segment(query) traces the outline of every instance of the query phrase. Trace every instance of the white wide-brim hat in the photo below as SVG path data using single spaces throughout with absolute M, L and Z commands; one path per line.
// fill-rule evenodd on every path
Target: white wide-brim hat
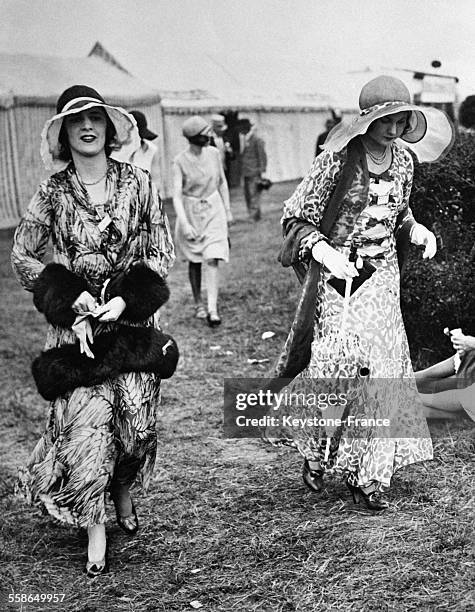
M 58 100 L 57 109 L 57 114 L 47 120 L 41 134 L 41 146 L 40 151 L 43 162 L 47 170 L 61 171 L 70 163 L 59 158 L 60 150 L 59 136 L 63 122 L 63 118 L 95 107 L 99 107 L 104 109 L 115 128 L 116 134 L 111 144 L 112 150 L 117 151 L 125 144 L 134 144 L 138 149 L 140 139 L 135 118 L 121 107 L 112 106 L 107 104 L 99 93 L 90 87 L 80 85 L 76 85 L 65 90 Z
M 446 113 L 433 107 L 424 107 L 415 105 L 410 102 L 410 93 L 403 82 L 393 77 L 385 76 L 380 76 L 367 83 L 362 89 L 359 100 L 360 114 L 350 123 L 343 120 L 332 129 L 323 145 L 324 149 L 335 152 L 341 151 L 354 138 L 366 133 L 371 123 L 382 117 L 404 111 L 411 112 L 408 126 L 401 138 L 414 153 L 420 162 L 434 162 L 444 157 L 452 147 L 455 137 L 455 128 Z

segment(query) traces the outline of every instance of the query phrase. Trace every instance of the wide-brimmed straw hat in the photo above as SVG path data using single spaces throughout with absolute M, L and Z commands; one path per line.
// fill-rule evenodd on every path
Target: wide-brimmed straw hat
M 415 154 L 420 162 L 433 162 L 443 157 L 450 149 L 454 141 L 455 133 L 453 124 L 444 112 L 435 108 L 418 106 L 411 103 L 411 96 L 405 84 L 397 78 L 383 75 L 371 80 L 363 86 L 359 99 L 360 114 L 350 123 L 343 121 L 334 127 L 328 136 L 323 148 L 335 152 L 341 151 L 352 139 L 366 133 L 372 122 L 384 116 L 410 110 L 409 124 L 401 138 Z
M 138 131 L 141 139 L 149 140 L 153 140 L 159 136 L 150 130 L 147 125 L 147 120 L 145 114 L 137 110 L 133 110 L 129 113 L 135 118 L 137 125 Z
M 65 90 L 58 99 L 57 103 L 56 114 L 47 121 L 43 129 L 41 137 L 41 155 L 46 169 L 58 171 L 63 169 L 70 163 L 59 158 L 60 148 L 59 137 L 64 117 L 84 111 L 94 107 L 102 107 L 115 127 L 116 133 L 113 144 L 113 149 L 117 150 L 124 145 L 139 139 L 135 118 L 122 108 L 108 105 L 100 94 L 92 88 L 84 85 L 75 85 Z
M 186 138 L 190 138 L 198 135 L 202 135 L 211 136 L 212 131 L 210 125 L 202 116 L 195 115 L 190 117 L 183 123 L 182 128 L 182 133 Z

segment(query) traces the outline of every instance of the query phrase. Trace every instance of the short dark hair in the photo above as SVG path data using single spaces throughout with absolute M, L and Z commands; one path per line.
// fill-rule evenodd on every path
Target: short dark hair
M 462 126 L 466 128 L 475 128 L 475 95 L 469 95 L 461 104 L 459 110 L 459 121 Z
M 238 128 L 238 130 L 242 132 L 245 131 L 250 131 L 252 127 L 252 124 L 250 120 L 246 118 L 243 118 L 238 120 L 237 124 Z
M 72 160 L 72 156 L 65 124 L 63 117 L 63 120 L 58 138 L 58 141 L 60 145 L 60 149 L 57 157 L 62 161 L 67 162 Z M 105 153 L 108 158 L 113 150 L 113 142 L 117 133 L 115 127 L 106 111 L 104 110 L 106 121 Z

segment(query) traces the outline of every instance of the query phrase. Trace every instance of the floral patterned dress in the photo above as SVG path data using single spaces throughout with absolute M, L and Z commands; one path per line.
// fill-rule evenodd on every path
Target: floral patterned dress
M 154 465 L 157 445 L 156 412 L 159 401 L 160 379 L 151 373 L 129 372 L 92 387 L 79 387 L 51 402 L 45 431 L 32 453 L 27 466 L 20 471 L 20 487 L 30 502 L 41 502 L 48 512 L 58 520 L 82 527 L 106 522 L 104 493 L 113 481 L 131 485 L 138 476 L 141 484 L 146 486 Z M 12 255 L 13 268 L 22 286 L 32 292 L 35 281 L 44 268 L 43 260 L 50 238 L 53 246 L 53 259 L 87 280 L 91 293 L 98 298 L 103 283 L 114 273 L 125 270 L 132 264 L 142 262 L 164 278 L 174 260 L 174 250 L 167 219 L 157 192 L 148 173 L 130 165 L 109 159 L 106 180 L 108 199 L 101 209 L 94 208 L 84 185 L 80 182 L 72 163 L 64 170 L 52 176 L 40 185 L 16 231 Z M 71 330 L 48 326 L 46 349 L 76 342 L 76 337 Z M 126 320 L 96 325 L 94 335 L 114 330 Z M 159 328 L 158 312 L 140 325 Z M 106 214 L 111 221 L 106 228 L 100 223 Z
M 392 144 L 392 166 L 381 176 L 368 176 L 366 168 L 358 167 L 354 181 L 340 210 L 339 218 L 330 236 L 331 244 L 338 250 L 349 255 L 350 245 L 357 245 L 359 255 L 375 267 L 374 273 L 350 296 L 344 335 L 345 352 L 335 351 L 335 346 L 341 348 L 344 297 L 329 284 L 330 274 L 323 266 L 318 292 L 317 308 L 319 316 L 315 325 L 310 364 L 291 384 L 286 392 L 314 392 L 322 387 L 318 380 L 360 379 L 358 384 L 350 387 L 359 391 L 349 403 L 346 416 L 352 415 L 353 419 L 390 417 L 397 422 L 401 437 L 378 434 L 378 427 L 363 426 L 355 430 L 343 425 L 330 436 L 325 429 L 313 426 L 282 428 L 279 433 L 280 441 L 296 447 L 303 456 L 322 465 L 327 471 L 346 475 L 354 486 L 383 489 L 389 485 L 392 474 L 398 469 L 415 462 L 432 459 L 432 444 L 415 383 L 400 307 L 400 279 L 395 242 L 396 219 L 401 211 L 408 208 L 404 221 L 414 222 L 408 203 L 412 183 L 413 163 L 410 154 L 397 144 Z M 316 231 L 302 240 L 300 253 L 303 259 L 310 257 L 311 247 L 323 238 L 318 228 L 324 209 L 335 186 L 344 160 L 344 155 L 324 151 L 316 160 L 309 174 L 285 204 L 284 219 L 297 216 L 316 225 Z M 308 405 L 292 409 L 292 416 L 299 417 L 326 416 L 323 411 Z M 367 203 L 355 214 L 357 200 L 364 191 L 365 180 L 369 185 Z M 360 375 L 362 365 L 366 370 L 365 380 Z M 377 383 L 372 392 L 370 380 Z M 371 395 L 376 387 L 376 396 Z

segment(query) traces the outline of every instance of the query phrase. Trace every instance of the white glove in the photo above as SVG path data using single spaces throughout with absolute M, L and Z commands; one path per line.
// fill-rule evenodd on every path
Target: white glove
M 331 273 L 334 277 L 341 279 L 349 279 L 359 275 L 354 264 L 348 260 L 346 256 L 335 249 L 322 239 L 312 249 L 312 255 L 316 261 L 323 264 Z
M 94 315 L 99 321 L 104 322 L 108 322 L 117 321 L 126 308 L 126 304 L 123 298 L 118 295 L 110 300 L 105 304 L 99 307 L 95 310 Z
M 87 291 L 83 291 L 72 305 L 72 310 L 78 314 L 94 314 L 98 304 L 94 297 Z
M 80 346 L 80 353 L 85 353 L 89 358 L 94 359 L 94 355 L 88 345 L 88 341 L 93 345 L 93 335 L 91 325 L 89 319 L 89 315 L 85 314 L 83 315 L 78 315 L 72 327 L 73 332 L 74 332 L 79 340 Z
M 430 260 L 436 254 L 437 248 L 437 243 L 435 235 L 423 225 L 417 222 L 412 228 L 410 234 L 410 239 L 413 244 L 421 246 L 422 244 L 425 248 L 423 255 L 423 259 L 429 258 Z

